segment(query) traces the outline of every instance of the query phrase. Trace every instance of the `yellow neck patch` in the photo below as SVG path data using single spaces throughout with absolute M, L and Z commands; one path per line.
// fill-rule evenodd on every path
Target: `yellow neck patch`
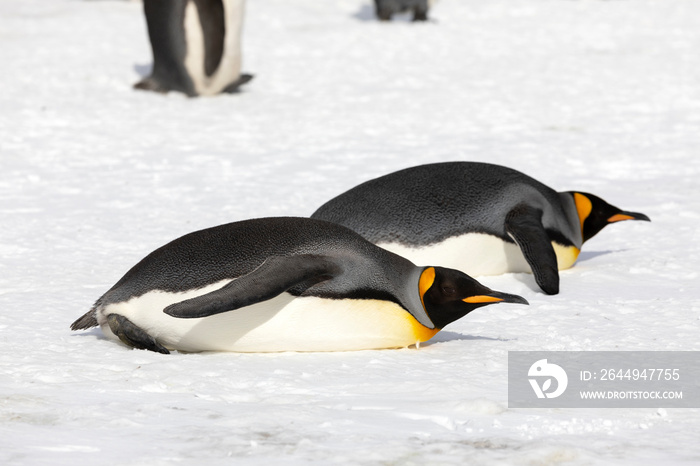
M 574 199 L 580 221 L 581 226 L 581 230 L 583 233 L 583 226 L 584 222 L 590 214 L 592 210 L 592 203 L 587 197 L 582 194 L 578 193 L 574 193 Z
M 413 324 L 413 329 L 415 341 L 417 346 L 418 346 L 420 342 L 424 342 L 429 340 L 441 330 L 437 328 L 429 329 L 424 326 L 414 319 Z
M 580 251 L 579 249 L 573 246 L 563 246 L 553 241 L 551 243 L 553 247 L 555 254 L 557 258 L 557 266 L 559 270 L 567 269 L 573 266 L 576 261 Z
M 419 293 L 422 304 L 425 310 L 424 296 L 425 294 L 434 282 L 435 278 L 435 271 L 434 267 L 427 267 L 421 274 L 419 281 Z
M 417 347 L 421 341 L 422 342 L 427 341 L 440 331 L 438 328 L 430 329 L 419 323 L 413 316 L 406 312 L 406 319 L 411 322 L 412 328 Z M 419 281 L 419 292 L 421 303 L 425 310 L 424 296 L 433 284 L 435 280 L 436 272 L 434 267 L 427 267 L 421 274 Z

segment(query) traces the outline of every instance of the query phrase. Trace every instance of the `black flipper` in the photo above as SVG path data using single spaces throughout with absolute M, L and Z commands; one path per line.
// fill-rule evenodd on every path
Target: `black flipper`
M 233 310 L 271 299 L 299 284 L 313 285 L 329 279 L 342 273 L 342 267 L 333 259 L 325 256 L 313 255 L 297 255 L 295 256 L 276 256 L 270 257 L 255 270 L 234 280 L 218 290 L 168 306 L 164 309 L 165 313 L 171 316 L 181 318 L 194 318 L 205 317 Z
M 123 342 L 127 345 L 139 349 L 144 349 L 164 354 L 169 354 L 169 350 L 162 346 L 152 337 L 125 317 L 117 314 L 108 314 L 107 321 L 112 332 Z
M 557 263 L 557 258 L 548 236 L 541 222 L 542 212 L 538 209 L 524 205 L 519 205 L 507 214 L 505 225 L 506 230 L 518 245 L 531 268 L 536 282 L 544 292 L 551 295 L 558 294 L 559 290 L 559 279 Z

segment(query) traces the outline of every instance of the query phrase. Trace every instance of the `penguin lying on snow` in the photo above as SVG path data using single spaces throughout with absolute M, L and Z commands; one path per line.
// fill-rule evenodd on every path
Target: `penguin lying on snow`
M 265 218 L 232 223 L 188 234 L 154 251 L 136 265 L 94 304 L 91 310 L 72 324 L 73 331 L 100 325 L 105 334 L 130 346 L 165 353 L 174 350 L 191 352 L 213 350 L 248 352 L 296 351 L 333 351 L 404 347 L 428 340 L 445 326 L 479 307 L 496 302 L 527 303 L 522 297 L 493 291 L 461 272 L 439 267 L 417 267 L 407 260 L 372 244 L 347 228 L 329 222 L 300 218 Z
M 146 17 L 150 42 L 153 50 L 154 63 L 151 75 L 134 85 L 135 88 L 165 93 L 172 90 L 182 92 L 189 96 L 208 95 L 236 91 L 239 86 L 251 80 L 251 75 L 241 73 L 241 32 L 243 20 L 244 0 L 144 0 L 144 12 Z
M 407 258 L 416 264 L 431 263 L 460 270 L 472 276 L 532 271 L 537 283 L 545 293 L 556 294 L 560 291 L 558 269 L 566 269 L 574 264 L 583 244 L 608 224 L 623 220 L 650 220 L 645 214 L 624 211 L 591 194 L 579 192 L 557 192 L 524 174 L 502 166 L 471 162 L 449 162 L 424 165 L 406 169 L 365 182 L 331 200 L 319 208 L 311 217 L 334 222 L 351 228 L 373 243 Z

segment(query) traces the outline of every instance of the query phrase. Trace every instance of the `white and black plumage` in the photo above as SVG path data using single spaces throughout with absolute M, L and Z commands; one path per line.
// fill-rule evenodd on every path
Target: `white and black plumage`
M 328 222 L 303 218 L 284 217 L 247 220 L 198 231 L 179 238 L 154 251 L 137 264 L 94 304 L 91 310 L 72 324 L 73 331 L 100 325 L 104 333 L 133 347 L 166 353 L 171 350 L 260 352 L 283 351 L 332 351 L 404 347 L 429 339 L 445 326 L 479 307 L 495 302 L 527 303 L 521 297 L 492 291 L 461 272 L 437 267 L 417 267 L 408 260 L 375 246 L 347 228 Z
M 576 260 L 583 244 L 608 224 L 623 220 L 650 220 L 646 215 L 622 210 L 589 193 L 577 192 L 557 192 L 523 173 L 499 165 L 471 162 L 449 162 L 423 165 L 405 169 L 362 183 L 322 205 L 312 216 L 349 227 L 373 243 L 407 258 L 417 264 L 429 263 L 460 270 L 473 276 L 532 271 L 538 285 L 549 295 L 559 292 L 559 270 L 571 267 Z

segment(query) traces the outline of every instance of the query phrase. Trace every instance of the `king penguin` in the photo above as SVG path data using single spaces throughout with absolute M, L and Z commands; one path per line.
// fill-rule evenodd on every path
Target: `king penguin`
M 624 211 L 591 194 L 582 192 L 557 192 L 523 173 L 499 165 L 471 162 L 447 162 L 417 166 L 392 173 L 363 183 L 329 201 L 312 214 L 312 218 L 327 220 L 349 227 L 370 241 L 417 264 L 429 263 L 460 270 L 472 276 L 500 274 L 510 272 L 532 272 L 539 287 L 547 294 L 557 294 L 559 290 L 559 270 L 566 269 L 574 264 L 584 243 L 609 224 L 625 220 L 650 220 L 645 214 Z
M 333 223 L 305 218 L 284 217 L 246 220 L 190 233 L 157 249 L 134 266 L 96 302 L 92 309 L 72 324 L 72 330 L 86 329 L 99 325 L 108 338 L 120 340 L 129 346 L 164 353 L 174 350 L 187 352 L 210 351 L 262 352 L 293 351 L 337 351 L 405 347 L 428 340 L 446 325 L 485 305 L 498 302 L 528 303 L 521 297 L 491 290 L 462 272 L 438 267 L 417 267 L 409 261 L 372 244 L 353 231 Z
M 144 10 L 154 61 L 152 73 L 133 86 L 138 89 L 160 92 L 177 91 L 193 96 L 235 92 L 241 85 L 251 80 L 253 76 L 241 73 L 241 35 L 244 12 L 244 0 L 143 0 Z

